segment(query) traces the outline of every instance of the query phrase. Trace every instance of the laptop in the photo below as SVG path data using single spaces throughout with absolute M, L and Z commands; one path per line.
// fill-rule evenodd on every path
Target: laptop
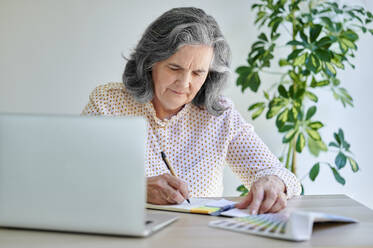
M 145 237 L 178 219 L 166 213 L 146 213 L 145 209 L 146 195 L 145 164 L 146 120 L 140 117 L 71 116 L 45 115 L 0 114 L 0 226 L 4 227 L 37 229 Z

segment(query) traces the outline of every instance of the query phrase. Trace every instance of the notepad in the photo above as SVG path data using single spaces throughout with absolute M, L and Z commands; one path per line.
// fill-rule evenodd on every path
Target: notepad
M 218 228 L 244 233 L 264 236 L 272 238 L 282 239 L 294 241 L 301 241 L 308 240 L 311 238 L 313 223 L 322 222 L 330 222 L 353 223 L 358 221 L 347 217 L 315 212 L 294 211 L 290 213 L 285 212 L 276 214 L 271 214 L 251 215 L 239 218 L 215 220 L 210 222 L 209 227 Z
M 220 210 L 225 207 L 230 206 L 235 204 L 236 202 L 231 201 L 224 199 L 216 200 L 204 198 L 190 198 L 190 204 L 186 201 L 180 204 L 170 205 L 159 205 L 151 204 L 147 203 L 145 208 L 152 209 L 181 212 L 191 213 L 204 214 L 211 214 Z

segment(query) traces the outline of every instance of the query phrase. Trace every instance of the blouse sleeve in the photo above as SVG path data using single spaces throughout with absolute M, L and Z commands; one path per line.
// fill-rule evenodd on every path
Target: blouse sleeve
M 89 100 L 87 104 L 84 108 L 81 114 L 82 115 L 104 115 L 108 113 L 106 113 L 107 93 L 104 87 L 102 86 L 98 86 L 93 90 L 89 96 Z
M 233 106 L 233 103 L 229 110 L 228 119 L 231 132 L 231 140 L 228 147 L 227 158 L 227 162 L 233 171 L 240 179 L 245 186 L 250 190 L 252 183 L 262 177 L 270 175 L 276 175 L 283 181 L 286 187 L 286 193 L 288 199 L 296 195 L 299 195 L 301 191 L 300 183 L 296 176 L 283 166 L 273 153 L 269 149 L 255 132 L 253 126 L 247 123 Z

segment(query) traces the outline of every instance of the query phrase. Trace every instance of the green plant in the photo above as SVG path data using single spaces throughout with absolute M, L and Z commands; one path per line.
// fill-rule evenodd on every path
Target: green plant
M 373 29 L 368 29 L 368 24 L 373 21 L 373 14 L 359 7 L 342 6 L 335 2 L 326 1 L 296 0 L 261 0 L 260 3 L 253 4 L 252 8 L 256 13 L 255 23 L 262 31 L 252 45 L 247 60 L 248 64 L 237 68 L 238 78 L 236 83 L 243 92 L 247 89 L 257 92 L 261 83 L 261 77 L 263 73 L 278 74 L 278 80 L 273 85 L 263 92 L 264 96 L 263 101 L 257 102 L 251 105 L 247 110 L 252 111 L 251 119 L 257 119 L 264 111 L 267 119 L 275 118 L 275 122 L 279 132 L 283 134 L 282 142 L 286 147 L 284 154 L 280 158 L 288 169 L 297 174 L 296 154 L 302 152 L 306 146 L 312 155 L 318 157 L 321 152 L 326 152 L 331 149 L 335 149 L 337 153 L 334 163 L 324 162 L 318 162 L 314 164 L 307 175 L 313 181 L 318 177 L 320 165 L 327 165 L 331 170 L 337 182 L 344 185 L 346 180 L 338 173 L 348 162 L 353 172 L 357 172 L 360 168 L 352 155 L 349 144 L 345 139 L 343 130 L 339 129 L 334 135 L 334 140 L 327 146 L 324 142 L 319 131 L 325 124 L 315 118 L 318 105 L 317 88 L 329 89 L 335 99 L 345 106 L 353 106 L 353 100 L 345 88 L 341 87 L 340 81 L 337 76 L 339 70 L 343 70 L 347 64 L 354 68 L 351 61 L 357 48 L 357 42 L 360 32 L 373 34 Z M 278 62 L 281 72 L 274 72 L 271 65 L 274 61 Z M 243 194 L 247 194 L 247 189 L 242 185 L 236 189 Z M 278 55 L 277 49 L 281 49 L 288 53 L 285 57 Z

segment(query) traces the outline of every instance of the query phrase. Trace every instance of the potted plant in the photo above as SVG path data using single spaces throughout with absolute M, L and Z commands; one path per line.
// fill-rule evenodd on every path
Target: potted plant
M 251 47 L 247 60 L 247 65 L 241 66 L 236 69 L 238 76 L 236 83 L 243 93 L 248 88 L 256 94 L 261 84 L 262 74 L 271 70 L 274 62 L 278 64 L 281 70 L 276 81 L 270 88 L 262 90 L 263 94 L 263 100 L 252 104 L 248 109 L 252 112 L 251 116 L 254 120 L 264 113 L 267 119 L 275 118 L 276 127 L 283 136 L 282 141 L 286 148 L 280 159 L 290 171 L 297 174 L 297 155 L 303 152 L 305 147 L 317 158 L 321 152 L 327 152 L 332 149 L 336 150 L 337 154 L 333 162 L 317 162 L 310 169 L 308 175 L 313 182 L 319 174 L 320 166 L 326 166 L 330 168 L 337 182 L 344 185 L 346 180 L 338 173 L 348 163 L 353 172 L 357 172 L 359 167 L 351 152 L 350 147 L 341 128 L 334 133 L 334 139 L 327 146 L 319 132 L 324 123 L 316 119 L 318 106 L 318 88 L 328 89 L 335 100 L 341 102 L 344 107 L 353 106 L 353 100 L 346 89 L 342 87 L 338 75 L 338 70 L 343 70 L 348 65 L 355 68 L 351 61 L 357 48 L 357 41 L 360 33 L 368 33 L 373 34 L 373 29 L 367 28 L 373 20 L 373 14 L 360 7 L 352 7 L 328 1 L 296 0 L 262 0 L 252 5 L 252 9 L 257 13 L 255 23 L 261 32 Z M 237 189 L 244 195 L 249 191 L 241 184 Z M 285 50 L 286 56 L 277 55 L 276 49 Z

